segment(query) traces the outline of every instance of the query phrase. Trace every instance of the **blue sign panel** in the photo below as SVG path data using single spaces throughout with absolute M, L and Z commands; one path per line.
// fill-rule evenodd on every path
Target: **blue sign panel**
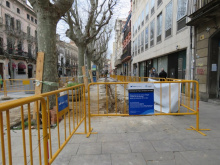
M 68 95 L 65 95 L 58 97 L 58 112 L 60 112 L 68 107 Z
M 154 114 L 154 93 L 153 84 L 146 84 L 148 85 L 140 84 L 129 84 L 129 115 L 143 115 Z

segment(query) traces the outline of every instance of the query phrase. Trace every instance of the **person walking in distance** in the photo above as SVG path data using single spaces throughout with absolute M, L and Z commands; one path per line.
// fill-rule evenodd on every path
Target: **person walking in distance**
M 158 77 L 158 73 L 157 73 L 155 68 L 153 66 L 151 76 L 149 77 Z
M 161 72 L 159 74 L 160 79 L 161 78 L 165 78 L 163 79 L 161 79 L 161 81 L 165 81 L 163 80 L 166 79 L 167 78 L 167 74 L 164 70 L 164 68 L 161 68 Z

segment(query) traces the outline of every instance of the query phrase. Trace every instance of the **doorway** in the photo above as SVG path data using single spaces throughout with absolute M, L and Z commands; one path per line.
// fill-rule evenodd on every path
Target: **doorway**
M 33 76 L 33 66 L 32 65 L 28 65 L 28 78 L 32 78 Z

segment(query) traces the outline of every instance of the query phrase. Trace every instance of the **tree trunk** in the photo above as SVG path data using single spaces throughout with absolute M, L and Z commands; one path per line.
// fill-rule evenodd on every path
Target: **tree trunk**
M 90 69 L 91 72 L 91 58 L 88 54 L 86 57 L 87 57 L 87 73 Z M 88 78 L 90 84 L 91 82 L 90 75 L 88 73 Z
M 83 83 L 83 77 L 82 70 L 82 66 L 84 66 L 84 56 L 86 48 L 84 45 L 78 45 L 78 63 L 79 61 L 78 70 L 78 81 L 79 83 Z
M 58 20 L 53 18 L 52 16 L 49 16 L 47 12 L 37 12 L 38 24 L 38 37 L 38 46 L 38 50 L 42 52 L 44 52 L 45 56 L 44 57 L 43 79 L 43 81 L 54 82 L 58 83 L 58 76 L 57 65 L 58 57 L 56 53 L 56 28 Z M 58 86 L 53 86 L 43 83 L 42 86 L 42 93 L 53 91 L 58 89 Z M 52 108 L 55 104 L 55 96 L 51 97 L 50 98 L 50 108 Z
M 14 76 L 12 62 L 11 55 L 9 55 L 9 68 L 10 72 L 11 76 L 10 74 L 10 79 L 15 79 L 14 78 Z M 12 80 L 10 82 L 11 86 L 12 84 Z

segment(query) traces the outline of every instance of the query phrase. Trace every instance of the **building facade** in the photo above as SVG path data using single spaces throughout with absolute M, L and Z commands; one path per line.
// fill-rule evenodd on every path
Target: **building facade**
M 185 26 L 188 20 L 187 15 L 187 0 L 132 0 L 132 17 L 131 21 L 132 27 L 131 37 L 132 53 L 132 75 L 137 76 L 146 77 L 150 77 L 150 70 L 154 67 L 158 73 L 163 68 L 168 74 L 168 78 L 188 79 L 192 79 L 192 71 L 191 64 L 193 60 L 192 55 L 190 39 L 190 33 L 191 35 L 190 27 Z
M 70 41 L 70 43 L 66 43 L 66 42 L 60 40 L 60 36 L 58 34 L 57 36 L 57 43 L 56 43 L 58 59 L 58 73 L 60 77 L 68 76 L 69 77 L 73 77 L 77 76 L 78 64 L 78 49 L 74 42 Z
M 220 14 L 219 10 L 220 6 L 220 0 L 194 0 L 189 2 L 188 14 L 191 19 L 187 24 L 189 26 L 194 27 L 195 37 L 194 41 L 195 45 L 194 49 L 195 53 L 194 60 L 195 58 L 195 64 L 194 75 L 196 80 L 198 80 L 200 86 L 199 91 L 201 100 L 208 101 L 208 99 L 220 99 L 220 27 Z
M 2 0 L 0 3 L 0 73 L 5 80 L 9 78 L 13 79 L 22 79 L 35 77 L 36 71 L 35 66 L 36 62 L 37 42 L 37 22 L 36 15 L 30 6 L 27 5 L 25 0 Z
M 123 74 L 122 66 L 121 57 L 123 53 L 123 43 L 122 43 L 124 35 L 123 35 L 122 31 L 124 26 L 126 22 L 126 19 L 122 19 L 118 18 L 117 20 L 116 18 L 114 30 L 115 30 L 115 39 L 114 50 L 113 50 L 115 54 L 115 73 L 118 75 Z
M 132 15 L 131 10 L 130 10 L 124 27 L 122 32 L 123 34 L 123 42 L 122 40 L 123 48 L 123 53 L 121 57 L 122 67 L 122 69 L 123 75 L 127 76 L 131 76 L 131 17 Z

